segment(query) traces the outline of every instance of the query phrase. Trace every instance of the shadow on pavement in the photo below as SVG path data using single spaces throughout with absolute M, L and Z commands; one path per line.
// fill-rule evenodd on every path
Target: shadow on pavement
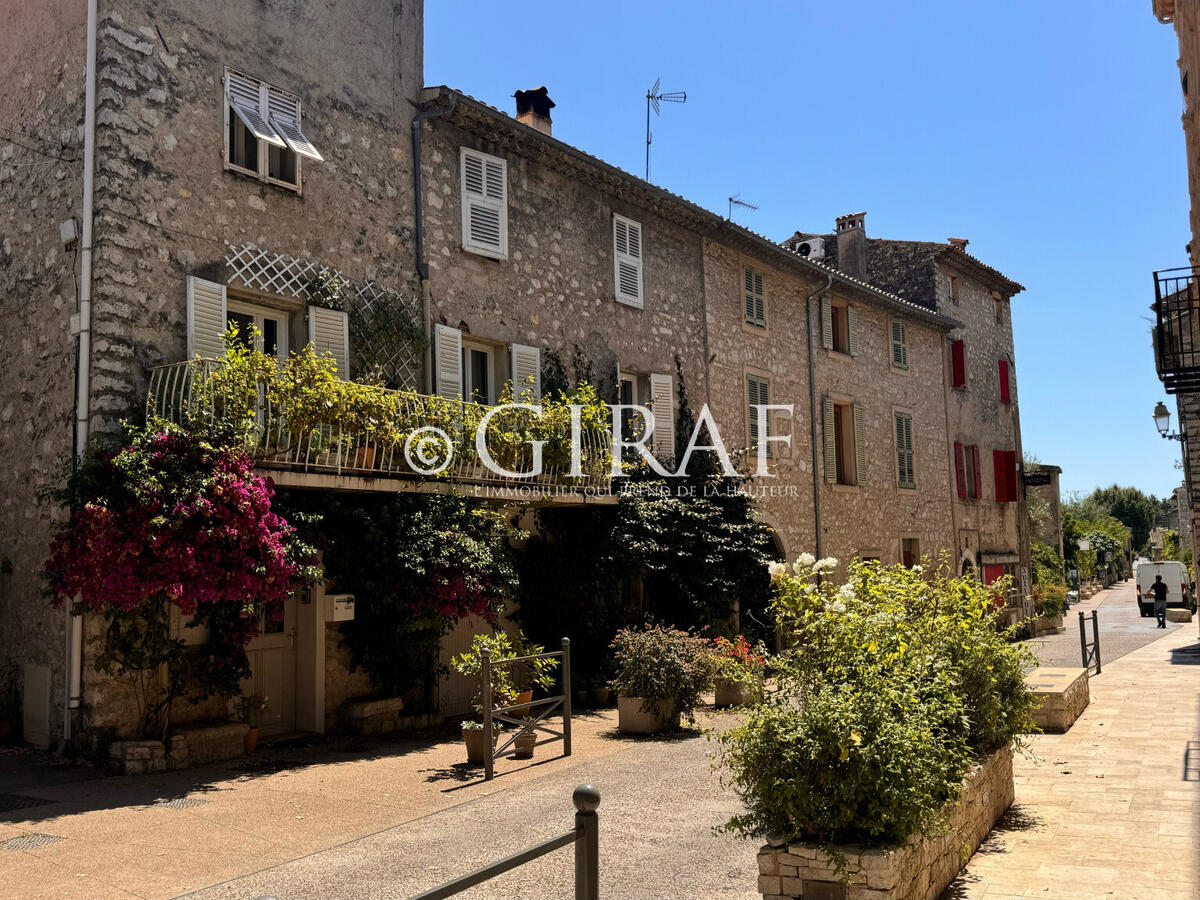
M 1200 665 L 1200 644 L 1194 644 L 1185 647 L 1175 648 L 1170 651 L 1171 663 L 1177 665 Z

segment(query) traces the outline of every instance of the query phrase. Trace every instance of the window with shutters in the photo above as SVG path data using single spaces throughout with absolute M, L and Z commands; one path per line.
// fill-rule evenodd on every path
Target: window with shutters
M 619 403 L 623 406 L 646 405 L 648 390 L 645 377 L 633 373 L 621 372 L 619 382 Z M 621 409 L 622 437 L 625 442 L 635 442 L 641 439 L 647 428 L 647 423 L 642 415 L 633 409 Z
M 967 384 L 965 365 L 965 350 L 963 340 L 959 339 L 952 342 L 952 383 L 954 388 L 959 389 L 965 389 Z
M 823 405 L 825 482 L 833 484 L 850 485 L 860 485 L 865 483 L 866 473 L 866 462 L 864 438 L 864 409 L 858 404 L 839 402 L 826 398 Z
M 224 72 L 225 112 L 224 149 L 225 168 L 255 177 L 262 181 L 298 191 L 301 185 L 301 164 L 303 157 L 320 162 L 324 158 L 302 131 L 302 104 L 298 96 L 227 67 Z
M 745 323 L 762 328 L 766 328 L 764 288 L 764 277 L 762 272 L 750 266 L 744 266 L 744 301 Z
M 281 363 L 287 360 L 288 315 L 284 312 L 229 299 L 227 303 L 226 326 L 236 330 L 235 342 L 248 349 L 253 349 L 278 358 Z
M 1011 402 L 1011 389 L 1009 367 L 1009 362 L 1005 359 L 1000 359 L 998 363 L 999 393 L 1001 402 L 1007 404 Z
M 959 292 L 958 278 L 952 275 L 947 278 L 947 292 L 952 302 L 958 304 L 960 299 Z
M 899 320 L 892 320 L 891 327 L 892 365 L 897 368 L 908 369 L 908 364 L 906 330 L 906 324 Z
M 916 489 L 913 440 L 912 425 L 913 418 L 910 413 L 897 411 L 894 415 L 895 434 L 896 446 L 898 487 L 908 489 Z
M 954 446 L 957 488 L 957 492 L 960 499 L 979 499 L 981 495 L 981 487 L 982 481 L 980 464 L 979 449 L 977 445 L 968 445 L 956 442 Z
M 462 247 L 466 251 L 497 259 L 506 259 L 508 255 L 507 206 L 507 165 L 505 160 L 463 147 L 460 152 L 461 164 Z
M 640 224 L 622 216 L 614 214 L 613 218 L 614 240 L 614 274 L 615 296 L 618 301 L 639 308 L 643 306 L 643 249 L 642 230 Z
M 761 435 L 759 427 L 759 407 L 770 404 L 769 393 L 769 382 L 766 377 L 750 374 L 746 376 L 747 392 L 747 406 L 749 446 L 753 453 L 757 456 L 761 440 L 770 435 L 769 416 L 766 421 L 767 433 Z M 770 455 L 772 445 L 768 443 L 766 447 L 766 454 Z
M 824 347 L 835 352 L 852 356 L 857 355 L 859 347 L 858 311 L 854 306 L 824 298 L 822 302 L 822 342 Z

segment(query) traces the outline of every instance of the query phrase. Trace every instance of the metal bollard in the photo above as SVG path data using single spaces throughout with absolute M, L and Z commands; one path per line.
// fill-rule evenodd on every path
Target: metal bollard
M 1078 610 L 1079 622 L 1079 627 L 1081 650 L 1082 665 L 1085 670 L 1089 668 L 1086 634 L 1086 622 L 1084 610 Z
M 562 707 L 563 713 L 563 756 L 570 756 L 572 752 L 571 722 L 572 714 L 572 694 L 570 664 L 570 639 L 564 636 L 561 641 L 562 655 L 562 686 L 564 698 Z
M 590 784 L 578 785 L 573 794 L 573 802 L 577 809 L 575 820 L 576 829 L 575 846 L 575 900 L 598 900 L 599 890 L 598 817 L 596 811 L 600 803 L 600 792 Z
M 1101 654 L 1098 623 L 1097 610 L 1093 609 L 1092 614 L 1093 638 L 1094 655 L 1097 675 L 1101 674 Z
M 483 739 L 485 770 L 485 780 L 493 779 L 494 761 L 493 753 L 494 747 L 492 742 L 493 732 L 493 723 L 492 718 L 493 700 L 491 678 L 491 649 L 484 647 L 481 652 L 481 697 L 483 725 L 484 734 Z

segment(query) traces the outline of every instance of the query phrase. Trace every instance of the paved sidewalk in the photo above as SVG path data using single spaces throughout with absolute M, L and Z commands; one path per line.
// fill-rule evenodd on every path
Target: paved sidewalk
M 1038 735 L 1029 742 L 1037 759 L 1016 758 L 1016 804 L 946 895 L 953 898 L 1194 898 L 1200 896 L 1200 644 L 1195 621 L 1104 665 L 1102 674 L 1090 681 L 1091 705 L 1066 735 Z

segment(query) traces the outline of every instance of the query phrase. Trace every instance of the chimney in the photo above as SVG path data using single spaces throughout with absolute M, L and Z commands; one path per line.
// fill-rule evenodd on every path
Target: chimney
M 969 241 L 968 239 L 950 237 L 947 242 L 954 248 L 958 250 L 965 251 Z
M 863 279 L 867 278 L 867 247 L 864 223 L 866 212 L 843 215 L 836 219 L 837 267 L 848 275 Z
M 545 85 L 532 90 L 524 91 L 519 90 L 513 95 L 516 99 L 517 121 L 527 125 L 547 135 L 552 135 L 552 122 L 549 111 L 556 105 L 549 97 Z

